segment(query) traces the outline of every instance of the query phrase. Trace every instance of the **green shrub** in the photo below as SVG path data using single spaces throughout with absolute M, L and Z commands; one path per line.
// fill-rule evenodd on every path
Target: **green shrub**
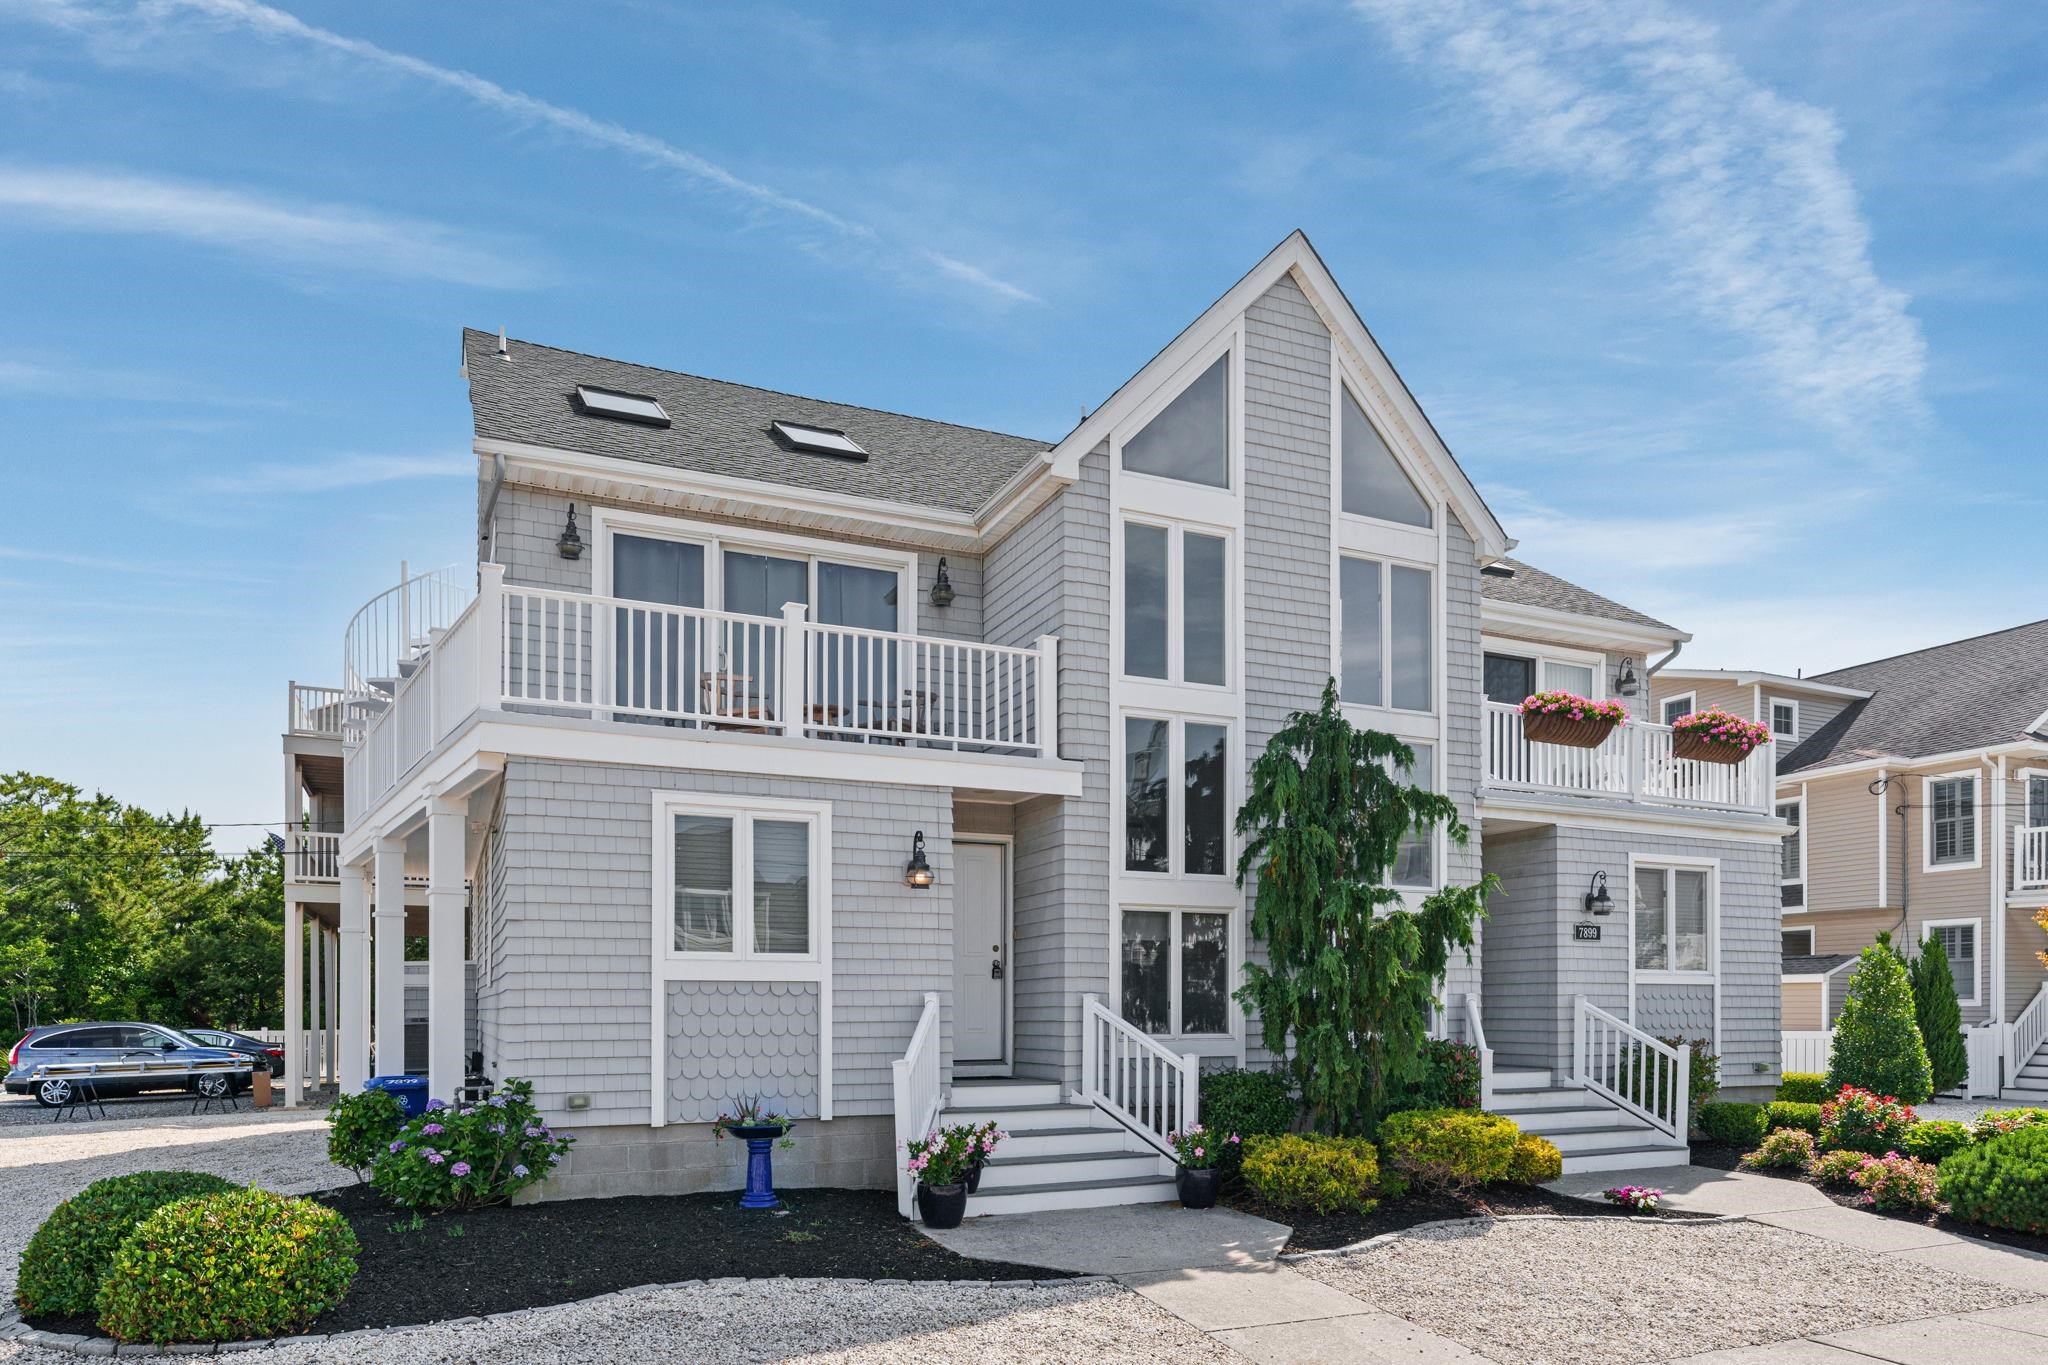
M 1877 1209 L 1931 1212 L 1939 1207 L 1937 1168 L 1928 1162 L 1896 1153 L 1890 1153 L 1883 1156 L 1866 1159 L 1851 1177 L 1854 1184 L 1865 1192 L 1868 1202 Z
M 1844 1005 L 1835 1027 L 1828 1086 L 1833 1093 L 1848 1085 L 1882 1096 L 1891 1096 L 1908 1105 L 1922 1103 L 1933 1094 L 1932 1071 L 1916 1018 L 1914 1000 L 1904 964 L 1887 945 L 1875 944 L 1863 951 L 1860 963 L 1851 974 Z
M 402 1103 L 394 1093 L 382 1089 L 367 1089 L 358 1093 L 339 1097 L 328 1110 L 329 1130 L 327 1144 L 328 1158 L 333 1164 L 352 1169 L 360 1180 L 366 1179 L 378 1156 L 385 1154 L 405 1122 Z
M 487 1101 L 455 1108 L 437 1100 L 430 1101 L 427 1113 L 408 1121 L 373 1164 L 372 1185 L 402 1206 L 436 1211 L 479 1207 L 503 1202 L 519 1189 L 544 1179 L 575 1139 L 552 1131 L 532 1104 L 530 1082 L 512 1079 Z
M 1814 1162 L 1818 1153 L 1813 1135 L 1805 1130 L 1794 1128 L 1781 1128 L 1770 1132 L 1755 1149 L 1741 1158 L 1741 1164 L 1752 1169 L 1774 1169 L 1795 1168 L 1804 1171 Z
M 1961 1087 L 1968 1078 L 1967 1046 L 1963 1035 L 1961 1014 L 1949 960 L 1939 936 L 1930 936 L 1920 945 L 1920 952 L 1908 969 L 1909 983 L 1913 996 L 1916 1021 L 1929 1059 L 1931 1093 L 1944 1093 Z
M 1792 1128 L 1818 1135 L 1821 1125 L 1821 1104 L 1817 1102 L 1799 1102 L 1783 1100 L 1775 1100 L 1766 1107 L 1766 1127 L 1770 1132 L 1783 1128 Z
M 1915 1123 L 1904 1135 L 1899 1150 L 1922 1161 L 1937 1164 L 1948 1156 L 1972 1144 L 1976 1140 L 1972 1125 L 1950 1120 L 1931 1120 Z
M 1886 1096 L 1882 1096 L 1852 1087 L 1845 1087 L 1838 1096 L 1821 1106 L 1820 1143 L 1825 1148 L 1854 1150 L 1870 1155 L 1879 1155 L 1900 1149 L 1907 1133 L 1917 1120 L 1913 1107 Z
M 143 1219 L 165 1204 L 185 1198 L 237 1190 L 236 1184 L 214 1175 L 181 1171 L 148 1171 L 98 1180 L 56 1208 L 32 1236 L 20 1260 L 16 1300 L 25 1314 L 68 1317 L 90 1315 L 110 1258 Z
M 158 1343 L 236 1341 L 297 1333 L 342 1301 L 357 1272 L 358 1241 L 341 1214 L 314 1201 L 248 1189 L 179 1201 L 156 1210 L 138 1226 L 112 1257 L 98 1295 L 100 1329 L 122 1341 Z
M 1378 1135 L 1381 1160 L 1399 1179 L 1428 1189 L 1461 1192 L 1505 1179 L 1520 1132 L 1511 1119 L 1477 1110 L 1436 1109 L 1394 1113 L 1381 1122 Z
M 1554 1144 L 1535 1134 L 1521 1134 L 1512 1149 L 1505 1179 L 1512 1184 L 1537 1185 L 1561 1178 L 1563 1161 L 1562 1154 Z
M 1818 1153 L 1807 1165 L 1805 1173 L 1825 1184 L 1842 1185 L 1851 1184 L 1856 1173 L 1867 1162 L 1873 1159 L 1870 1154 L 1852 1149 L 1835 1149 Z
M 1981 1114 L 1973 1129 L 1975 1140 L 1982 1142 L 2015 1130 L 2048 1122 L 2048 1109 L 2022 1107 L 2006 1110 L 1988 1110 Z
M 1833 1092 L 1829 1089 L 1826 1075 L 1818 1073 L 1784 1073 L 1775 1094 L 1777 1100 L 1786 1102 L 1820 1104 L 1832 1096 Z
M 1707 1139 L 1747 1150 L 1757 1144 L 1767 1132 L 1767 1114 L 1764 1106 L 1758 1103 L 1705 1103 L 1699 1111 L 1696 1127 Z
M 1247 1140 L 1255 1136 L 1277 1135 L 1291 1131 L 1300 1112 L 1284 1072 L 1235 1069 L 1203 1074 L 1200 1081 L 1199 1114 L 1202 1126 L 1227 1138 L 1232 1132 Z M 1227 1144 L 1221 1167 L 1228 1173 L 1236 1173 L 1241 1162 L 1242 1146 Z
M 1424 1044 L 1421 1076 L 1413 1083 L 1389 1088 L 1384 1110 L 1388 1113 L 1406 1110 L 1444 1108 L 1477 1109 L 1480 1097 L 1479 1053 L 1472 1045 L 1451 1040 L 1431 1039 Z
M 1380 1174 L 1375 1146 L 1363 1139 L 1291 1134 L 1250 1136 L 1243 1145 L 1241 1174 L 1247 1186 L 1262 1199 L 1282 1209 L 1307 1208 L 1319 1214 L 1338 1212 L 1368 1213 L 1376 1208 Z
M 2039 1234 L 2048 1232 L 2048 1126 L 2030 1125 L 1992 1138 L 1950 1155 L 1939 1166 L 1939 1191 L 1954 1216 L 1991 1226 Z

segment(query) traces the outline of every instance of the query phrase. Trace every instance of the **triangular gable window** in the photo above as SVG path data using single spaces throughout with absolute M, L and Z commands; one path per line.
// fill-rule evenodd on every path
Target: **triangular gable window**
M 1405 472 L 1347 387 L 1343 390 L 1342 445 L 1342 510 L 1347 513 L 1423 528 L 1433 527 L 1432 507 Z
M 1221 488 L 1229 488 L 1228 405 L 1229 357 L 1226 353 L 1122 446 L 1122 467 L 1129 471 Z

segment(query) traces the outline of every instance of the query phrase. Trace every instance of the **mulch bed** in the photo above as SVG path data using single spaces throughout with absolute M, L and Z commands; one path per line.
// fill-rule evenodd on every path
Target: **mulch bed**
M 1320 1216 L 1307 1209 L 1283 1209 L 1267 1204 L 1242 1185 L 1224 1190 L 1220 1201 L 1231 1208 L 1294 1227 L 1285 1251 L 1332 1250 L 1387 1233 L 1403 1231 L 1426 1223 L 1484 1215 L 1558 1214 L 1576 1216 L 1629 1216 L 1629 1211 L 1617 1205 L 1562 1195 L 1536 1186 L 1500 1185 L 1487 1187 L 1469 1202 L 1451 1195 L 1417 1193 L 1397 1199 L 1384 1199 L 1371 1214 L 1336 1213 Z M 1673 1219 L 1693 1219 L 1704 1215 L 1668 1211 L 1658 1216 Z
M 314 1323 L 316 1333 L 408 1325 L 557 1304 L 641 1285 L 723 1277 L 936 1280 L 1065 1279 L 1069 1272 L 963 1257 L 937 1244 L 899 1216 L 892 1191 L 825 1189 L 780 1190 L 785 1211 L 741 1211 L 735 1192 L 562 1201 L 414 1218 L 362 1184 L 312 1196 L 343 1213 L 361 1242 L 357 1277 L 344 1304 Z M 98 1334 L 91 1319 L 30 1321 L 46 1331 Z
M 1810 1185 L 1837 1205 L 1937 1230 L 1968 1240 L 1981 1241 L 2048 1255 L 2048 1235 L 2000 1229 L 1939 1214 L 1928 1215 L 1899 1210 L 1878 1210 L 1867 1206 L 1862 1191 L 1825 1185 L 1787 1169 L 1753 1170 L 1748 1173 Z M 1695 1141 L 1692 1145 L 1692 1165 L 1723 1171 L 1749 1170 L 1739 1165 L 1745 1150 L 1738 1146 Z

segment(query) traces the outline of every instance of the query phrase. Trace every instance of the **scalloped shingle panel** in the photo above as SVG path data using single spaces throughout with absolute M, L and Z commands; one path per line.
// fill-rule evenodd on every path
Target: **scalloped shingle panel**
M 759 1096 L 766 1107 L 799 1118 L 816 1117 L 819 1105 L 819 997 L 816 982 L 669 982 L 668 1041 L 669 1122 L 710 1122 L 737 1099 Z

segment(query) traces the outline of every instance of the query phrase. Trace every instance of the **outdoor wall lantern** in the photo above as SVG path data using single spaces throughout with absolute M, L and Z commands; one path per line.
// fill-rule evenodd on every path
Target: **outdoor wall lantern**
M 935 608 L 946 608 L 955 600 L 955 592 L 949 578 L 946 558 L 942 556 L 938 562 L 935 579 L 929 594 L 929 600 Z
M 922 889 L 931 887 L 935 880 L 934 872 L 927 859 L 922 831 L 914 833 L 912 853 L 906 868 L 905 881 L 910 887 Z
M 570 503 L 565 528 L 557 543 L 559 552 L 562 558 L 570 560 L 580 559 L 584 549 L 584 544 L 577 527 L 574 505 Z
M 1585 910 L 1591 915 L 1604 916 L 1613 913 L 1614 903 L 1607 888 L 1608 877 L 1604 870 L 1594 872 L 1592 877 L 1589 890 L 1584 897 Z
M 1638 694 L 1640 686 L 1632 657 L 1623 657 L 1615 682 L 1615 691 L 1618 696 L 1632 697 Z

